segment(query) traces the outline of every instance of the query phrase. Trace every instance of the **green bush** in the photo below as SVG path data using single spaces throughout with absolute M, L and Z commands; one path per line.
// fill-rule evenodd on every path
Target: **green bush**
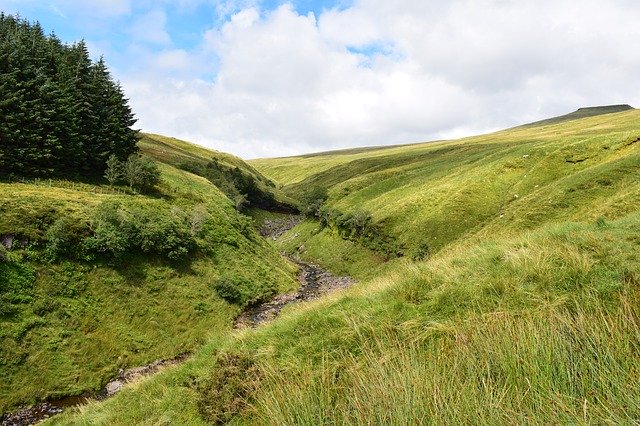
M 91 224 L 93 235 L 85 240 L 84 243 L 87 250 L 100 253 L 108 253 L 116 257 L 119 257 L 131 248 L 131 242 L 136 238 L 134 226 L 128 222 L 120 208 L 119 203 L 103 202 L 98 208 Z
M 129 156 L 123 168 L 123 175 L 130 187 L 140 190 L 149 190 L 151 189 L 160 182 L 160 172 L 156 163 L 147 157 L 135 154 Z
M 240 278 L 223 277 L 214 282 L 213 287 L 218 295 L 223 299 L 231 304 L 242 305 L 246 304 L 247 298 L 243 293 L 243 287 L 246 287 L 246 280 Z
M 169 214 L 165 212 L 150 211 L 142 209 L 134 212 L 134 226 L 137 230 L 137 240 L 142 251 L 146 253 L 154 253 L 163 255 L 173 260 L 176 260 L 184 257 L 195 248 L 195 242 L 191 233 L 189 222 L 183 212 L 175 210 Z
M 9 257 L 8 252 L 4 245 L 2 244 L 0 244 L 0 263 L 4 263 L 8 262 Z
M 328 193 L 327 189 L 323 187 L 315 186 L 309 190 L 304 193 L 301 198 L 301 207 L 302 211 L 306 216 L 311 217 L 321 217 L 321 210 L 324 204 L 328 198 Z
M 73 254 L 77 253 L 77 248 L 83 236 L 84 224 L 79 225 L 67 216 L 61 216 L 49 227 L 45 235 L 46 242 L 45 251 L 45 256 L 50 260 L 54 260 L 61 256 Z
M 177 209 L 170 210 L 167 206 L 149 205 L 123 206 L 117 203 L 105 202 L 100 205 L 92 222 L 93 235 L 85 239 L 84 243 L 87 250 L 91 252 L 111 254 L 115 257 L 120 257 L 126 253 L 138 250 L 144 253 L 157 254 L 172 260 L 182 259 L 197 248 L 190 217 L 185 213 Z

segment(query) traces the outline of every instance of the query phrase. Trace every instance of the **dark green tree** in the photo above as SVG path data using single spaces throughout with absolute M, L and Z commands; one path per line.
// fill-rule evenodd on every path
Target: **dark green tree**
M 84 40 L 71 46 L 63 44 L 55 35 L 46 36 L 38 23 L 33 24 L 19 18 L 0 13 L 0 178 L 62 176 L 69 178 L 82 177 L 103 177 L 108 157 L 113 154 L 122 162 L 137 151 L 137 132 L 131 128 L 136 121 L 120 85 L 114 82 L 103 60 L 92 62 Z

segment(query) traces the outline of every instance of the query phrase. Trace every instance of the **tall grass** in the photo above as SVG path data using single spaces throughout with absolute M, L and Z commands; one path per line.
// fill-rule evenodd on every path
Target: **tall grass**
M 548 306 L 528 314 L 501 312 L 478 316 L 447 326 L 435 323 L 431 328 L 401 333 L 379 330 L 373 339 L 367 339 L 360 355 L 346 354 L 316 365 L 302 363 L 292 370 L 283 371 L 267 365 L 263 388 L 256 398 L 250 420 L 258 424 L 290 425 L 297 424 L 570 424 L 592 423 L 629 424 L 640 420 L 640 363 L 640 312 L 635 295 L 613 312 L 599 304 L 587 311 L 578 306 L 571 309 Z

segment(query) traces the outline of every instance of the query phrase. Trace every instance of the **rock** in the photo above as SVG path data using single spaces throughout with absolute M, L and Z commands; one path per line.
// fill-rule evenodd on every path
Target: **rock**
M 281 236 L 287 231 L 291 229 L 304 220 L 304 216 L 300 215 L 290 215 L 285 217 L 276 219 L 268 219 L 264 222 L 259 231 L 262 236 L 265 237 L 270 238 L 275 240 Z
M 105 388 L 106 391 L 108 396 L 110 396 L 116 393 L 121 390 L 124 383 L 120 380 L 115 380 L 108 383 Z

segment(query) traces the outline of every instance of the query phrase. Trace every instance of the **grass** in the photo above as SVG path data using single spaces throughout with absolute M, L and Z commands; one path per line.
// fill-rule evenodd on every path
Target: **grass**
M 587 225 L 569 224 L 528 232 L 516 238 L 493 238 L 480 245 L 461 245 L 433 256 L 429 261 L 416 264 L 405 263 L 372 280 L 319 301 L 288 309 L 278 321 L 254 331 L 242 331 L 209 344 L 188 364 L 147 380 L 102 404 L 94 404 L 55 419 L 53 424 L 126 424 L 138 421 L 151 423 L 206 422 L 205 413 L 221 416 L 232 424 L 405 424 L 420 421 L 437 424 L 464 423 L 633 423 L 640 414 L 639 374 L 640 327 L 638 234 L 640 217 L 637 213 L 612 223 Z M 249 394 L 227 374 L 229 357 L 249 360 L 256 368 L 247 381 L 253 391 Z M 226 397 L 207 390 L 227 388 Z M 237 407 L 232 413 L 220 411 L 220 407 Z M 176 398 L 185 404 L 176 410 Z
M 146 195 L 115 191 L 107 186 L 79 184 L 69 186 L 68 182 L 0 183 L 0 236 L 15 235 L 15 242 L 27 241 L 26 247 L 15 246 L 8 254 L 8 261 L 0 263 L 0 414 L 20 405 L 99 388 L 121 368 L 127 368 L 197 350 L 206 342 L 229 333 L 234 319 L 241 308 L 220 299 L 212 284 L 221 277 L 240 277 L 251 284 L 253 293 L 289 291 L 296 287 L 295 268 L 283 260 L 275 250 L 257 235 L 250 219 L 237 213 L 229 200 L 207 180 L 161 162 L 162 181 L 154 194 Z M 202 248 L 186 259 L 172 261 L 157 255 L 134 252 L 119 258 L 85 256 L 77 245 L 71 255 L 52 260 L 45 254 L 47 233 L 53 223 L 63 216 L 84 232 L 103 202 L 116 202 L 128 209 L 141 208 L 148 212 L 169 212 L 186 215 L 203 223 L 198 242 Z
M 285 192 L 295 196 L 318 184 L 329 189 L 328 207 L 349 211 L 366 208 L 390 235 L 405 246 L 406 256 L 389 260 L 355 242 L 342 239 L 334 229 L 307 220 L 277 240 L 278 248 L 322 263 L 338 274 L 350 274 L 360 280 L 354 287 L 318 300 L 285 308 L 281 317 L 269 325 L 216 337 L 195 354 L 190 362 L 141 382 L 104 403 L 96 403 L 54 419 L 53 424 L 207 423 L 221 421 L 231 424 L 636 424 L 640 416 L 640 229 L 639 111 L 632 110 L 531 128 L 519 128 L 463 140 L 251 162 L 259 170 L 282 185 Z M 410 259 L 423 241 L 429 244 L 429 254 L 423 262 Z
M 359 210 L 369 211 L 373 217 L 405 250 L 405 255 L 410 256 L 424 243 L 436 251 L 454 242 L 482 232 L 517 232 L 557 221 L 594 220 L 598 217 L 615 218 L 637 209 L 640 177 L 637 166 L 640 162 L 638 119 L 640 115 L 638 109 L 532 128 L 515 128 L 492 134 L 452 141 L 412 145 L 352 153 L 337 152 L 313 157 L 297 157 L 251 161 L 256 168 L 283 186 L 284 192 L 297 197 L 313 185 L 327 188 L 329 192 L 328 206 L 344 213 Z

